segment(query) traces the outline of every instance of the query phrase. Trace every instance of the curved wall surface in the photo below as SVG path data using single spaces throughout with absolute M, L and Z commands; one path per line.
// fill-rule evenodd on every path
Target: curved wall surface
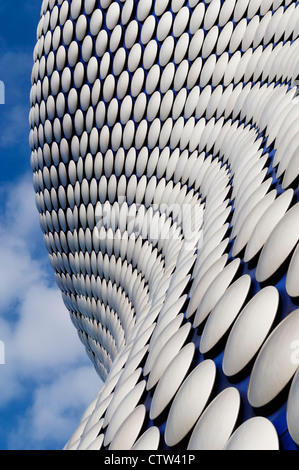
M 89 356 L 104 384 L 64 449 L 165 449 L 299 449 L 299 282 L 299 218 L 298 187 L 299 157 L 299 100 L 297 93 L 299 66 L 299 3 L 287 0 L 187 0 L 43 0 L 38 28 L 32 76 L 30 123 L 31 160 L 37 204 L 46 247 L 67 309 Z

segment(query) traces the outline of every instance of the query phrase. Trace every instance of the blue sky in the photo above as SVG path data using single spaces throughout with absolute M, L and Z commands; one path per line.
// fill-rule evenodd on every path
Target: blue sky
M 5 104 L 0 107 L 0 340 L 5 346 L 5 365 L 0 365 L 0 450 L 60 450 L 75 430 L 85 409 L 97 393 L 101 384 L 70 321 L 67 311 L 63 304 L 50 267 L 39 223 L 38 213 L 35 207 L 30 164 L 30 150 L 28 142 L 29 128 L 28 120 L 30 83 L 33 51 L 42 0 L 0 0 L 0 78 L 5 84 Z

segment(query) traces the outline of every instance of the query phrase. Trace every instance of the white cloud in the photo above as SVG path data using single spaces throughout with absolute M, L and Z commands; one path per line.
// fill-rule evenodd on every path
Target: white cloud
M 98 386 L 95 379 L 95 375 L 89 366 L 69 369 L 66 373 L 62 374 L 48 384 L 45 383 L 35 389 L 33 405 L 27 411 L 19 420 L 18 427 L 9 435 L 8 444 L 10 450 L 15 450 L 19 449 L 28 450 L 43 449 L 44 443 L 47 442 L 48 449 L 53 450 L 56 448 L 58 442 L 62 442 L 66 443 L 79 424 L 78 416 L 82 416 L 82 410 L 91 402 L 95 395 L 91 395 L 91 390 Z M 86 384 L 90 385 L 88 388 Z
M 100 387 L 100 380 L 88 358 L 73 326 L 54 281 L 54 276 L 49 265 L 45 248 L 43 248 L 42 235 L 38 221 L 38 215 L 34 205 L 34 197 L 30 175 L 25 177 L 16 184 L 7 186 L 2 192 L 3 212 L 0 218 L 0 338 L 5 344 L 6 364 L 0 367 L 0 412 L 8 407 L 16 408 L 19 400 L 28 399 L 27 407 L 22 416 L 14 415 L 8 445 L 12 448 L 39 448 L 66 442 L 77 426 L 81 415 Z
M 32 409 L 32 414 L 35 434 L 40 438 L 46 437 L 49 431 L 54 435 L 58 433 L 63 437 L 62 431 L 69 420 L 76 426 L 79 424 L 76 416 L 74 421 L 74 411 L 82 409 L 90 398 L 90 394 L 85 384 L 92 380 L 90 368 L 83 367 L 75 370 L 71 370 L 54 382 L 49 387 L 45 386 L 37 390 L 34 406 Z M 71 403 L 77 404 L 72 406 Z

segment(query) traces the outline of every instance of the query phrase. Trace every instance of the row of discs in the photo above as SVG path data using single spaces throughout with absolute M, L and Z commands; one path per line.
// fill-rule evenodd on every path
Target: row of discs
M 150 449 L 182 447 L 190 449 L 274 448 L 296 448 L 299 441 L 298 416 L 298 364 L 295 347 L 299 334 L 299 319 L 296 307 L 298 268 L 298 191 L 297 124 L 299 104 L 297 98 L 299 7 L 289 0 L 234 0 L 202 2 L 198 0 L 123 0 L 43 0 L 37 34 L 30 99 L 30 143 L 36 201 L 49 258 L 72 321 L 87 352 L 105 384 L 84 415 L 66 449 Z M 262 408 L 273 402 L 287 388 L 288 400 L 277 404 L 274 419 Z M 237 377 L 251 365 L 245 381 Z M 287 426 L 280 432 L 285 406 Z M 238 426 L 243 408 L 247 418 Z

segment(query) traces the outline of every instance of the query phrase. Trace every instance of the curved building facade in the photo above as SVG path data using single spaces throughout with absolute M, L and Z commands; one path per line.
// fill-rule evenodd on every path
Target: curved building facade
M 291 0 L 43 0 L 38 28 L 32 76 L 30 123 L 31 160 L 37 204 L 46 247 L 69 315 L 104 386 L 87 410 L 65 449 L 155 450 L 180 449 L 298 449 L 299 441 L 299 243 L 298 175 L 299 171 L 299 104 L 297 79 L 299 72 L 299 3 Z

